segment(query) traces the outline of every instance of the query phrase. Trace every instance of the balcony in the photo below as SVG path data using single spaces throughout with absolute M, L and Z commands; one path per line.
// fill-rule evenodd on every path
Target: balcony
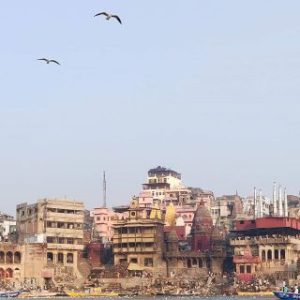
M 156 251 L 157 250 L 153 247 L 140 247 L 132 248 L 134 247 L 131 247 L 127 248 L 115 248 L 113 249 L 113 253 L 119 253 L 117 254 L 124 253 L 152 253 Z
M 69 238 L 67 237 L 78 238 L 83 238 L 83 231 L 82 229 L 78 230 L 76 229 L 58 228 L 54 228 L 48 227 L 46 230 L 47 235 L 50 236 L 64 237 Z
M 84 247 L 83 245 L 73 244 L 56 244 L 48 243 L 47 245 L 47 249 L 50 250 L 50 249 L 53 250 L 79 250 L 79 251 L 84 249 Z
M 69 214 L 53 212 L 47 212 L 45 218 L 48 221 L 63 222 L 72 222 L 83 223 L 84 219 L 84 217 L 83 213 L 81 214 Z
M 244 239 L 244 240 L 235 239 L 231 239 L 230 241 L 230 245 L 233 246 L 241 246 L 256 245 L 254 244 L 258 243 L 253 240 Z
M 113 244 L 119 244 L 124 243 L 122 244 L 129 243 L 153 243 L 155 242 L 155 238 L 124 238 L 115 238 L 114 236 L 113 240 Z

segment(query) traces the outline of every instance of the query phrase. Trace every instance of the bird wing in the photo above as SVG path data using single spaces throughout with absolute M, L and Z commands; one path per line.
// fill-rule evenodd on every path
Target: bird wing
M 121 19 L 120 20 L 119 16 L 115 15 L 110 16 L 113 18 L 116 18 L 120 24 L 122 24 Z
M 40 58 L 36 60 L 42 60 L 48 62 L 48 59 L 44 58 Z
M 99 13 L 95 15 L 94 16 L 94 17 L 102 15 L 105 15 L 107 18 L 108 14 L 109 13 L 104 12 L 100 12 L 102 13 Z
M 52 62 L 57 64 L 60 65 L 60 63 L 58 61 L 54 60 L 49 60 L 49 62 Z

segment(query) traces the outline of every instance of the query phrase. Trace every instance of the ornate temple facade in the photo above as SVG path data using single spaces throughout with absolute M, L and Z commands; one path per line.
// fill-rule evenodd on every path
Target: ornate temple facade
M 164 244 L 164 223 L 162 219 L 161 211 L 157 206 L 153 206 L 151 210 L 150 216 L 147 216 L 144 209 L 140 208 L 138 198 L 133 198 L 128 209 L 128 216 L 129 217 L 115 220 L 114 227 L 113 243 L 114 265 L 128 265 L 128 270 L 134 272 L 150 272 L 154 276 L 159 274 L 164 275 L 165 273 L 165 264 L 163 260 Z

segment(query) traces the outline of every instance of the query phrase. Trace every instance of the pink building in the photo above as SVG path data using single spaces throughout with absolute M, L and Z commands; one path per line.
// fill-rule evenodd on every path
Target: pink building
M 106 207 L 98 207 L 100 208 L 95 208 L 91 213 L 91 214 L 94 219 L 94 237 L 100 238 L 104 244 L 106 242 L 111 242 L 113 235 L 113 229 L 112 225 L 115 219 L 125 217 L 126 213 L 121 213 L 115 212 L 112 210 Z

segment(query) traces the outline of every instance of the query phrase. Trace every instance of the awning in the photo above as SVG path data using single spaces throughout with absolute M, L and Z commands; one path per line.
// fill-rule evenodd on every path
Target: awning
M 145 269 L 143 268 L 139 265 L 135 263 L 130 263 L 127 269 L 130 271 L 142 271 Z

